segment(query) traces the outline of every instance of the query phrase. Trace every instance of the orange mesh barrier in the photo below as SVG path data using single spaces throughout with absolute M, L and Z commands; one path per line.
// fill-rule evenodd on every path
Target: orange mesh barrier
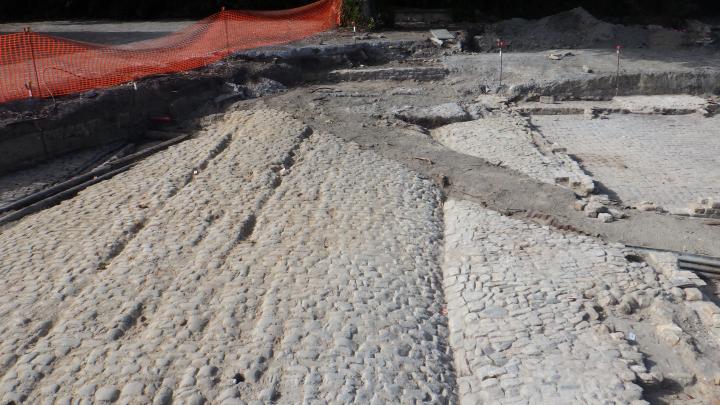
M 120 46 L 106 46 L 69 40 L 31 32 L 18 33 L 0 36 L 0 102 L 32 97 L 46 97 L 64 95 L 113 86 L 151 75 L 180 72 L 208 65 L 217 61 L 234 51 L 294 41 L 335 27 L 339 23 L 341 0 L 321 0 L 306 6 L 282 11 L 222 11 L 179 31 L 164 37 Z

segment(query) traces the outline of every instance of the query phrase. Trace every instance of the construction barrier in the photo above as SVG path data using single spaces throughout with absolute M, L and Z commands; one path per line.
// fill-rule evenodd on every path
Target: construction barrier
M 211 64 L 235 51 L 290 42 L 333 28 L 339 23 L 341 0 L 321 0 L 306 6 L 283 11 L 222 11 L 179 31 L 161 38 L 117 46 L 108 46 L 74 41 L 32 32 L 28 28 L 24 32 L 0 36 L 0 103 L 30 97 L 47 97 L 65 95 L 118 85 L 152 75 L 181 72 Z

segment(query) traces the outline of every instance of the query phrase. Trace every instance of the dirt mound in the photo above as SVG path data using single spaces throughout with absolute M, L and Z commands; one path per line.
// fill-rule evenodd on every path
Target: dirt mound
M 579 7 L 561 13 L 545 17 L 538 20 L 528 20 L 517 18 L 499 22 L 485 27 L 485 34 L 476 38 L 476 45 L 483 50 L 488 50 L 487 46 L 493 46 L 498 38 L 509 42 L 512 50 L 524 50 L 562 48 L 611 48 L 618 44 L 631 48 L 657 47 L 668 48 L 673 48 L 685 46 L 693 42 L 690 38 L 690 33 L 667 29 L 657 26 L 627 26 L 609 23 L 596 18 L 583 8 Z

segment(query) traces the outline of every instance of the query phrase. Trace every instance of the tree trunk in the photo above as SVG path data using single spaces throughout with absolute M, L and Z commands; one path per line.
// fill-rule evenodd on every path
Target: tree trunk
M 361 4 L 362 4 L 361 9 L 361 10 L 363 17 L 367 18 L 376 17 L 377 10 L 376 9 L 374 0 L 360 0 Z

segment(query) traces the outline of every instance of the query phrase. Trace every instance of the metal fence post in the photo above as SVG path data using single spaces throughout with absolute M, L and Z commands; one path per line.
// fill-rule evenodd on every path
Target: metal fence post
M 32 60 L 34 72 L 36 80 L 37 91 L 38 97 L 41 97 L 41 90 L 39 80 L 39 76 L 36 61 L 34 50 L 34 46 L 33 44 L 31 31 L 30 27 L 25 27 L 24 31 L 28 40 L 31 53 Z M 30 84 L 30 95 L 32 98 L 32 84 Z

